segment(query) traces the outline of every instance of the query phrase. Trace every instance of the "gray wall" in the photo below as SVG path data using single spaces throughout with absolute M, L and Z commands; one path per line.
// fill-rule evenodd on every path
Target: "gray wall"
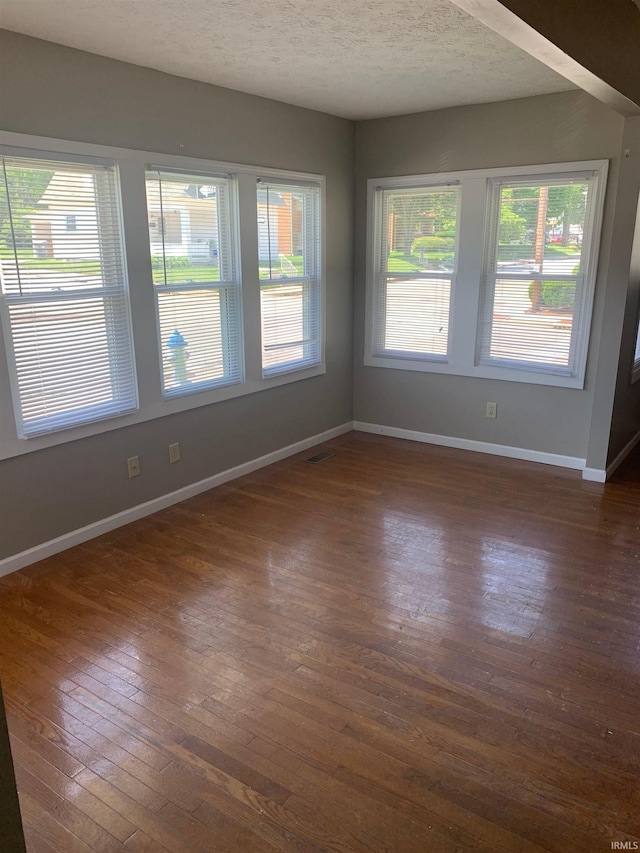
M 599 345 L 601 341 L 608 283 L 611 239 L 616 200 L 624 119 L 583 92 L 566 93 L 362 122 L 356 126 L 356 293 L 354 418 L 360 421 L 583 458 L 587 457 Z M 539 385 L 369 367 L 363 365 L 364 337 L 366 179 L 374 177 L 593 159 L 610 159 L 610 168 L 585 390 L 564 389 Z M 486 401 L 498 402 L 500 416 L 494 421 L 485 418 Z M 600 467 L 604 465 L 609 426 L 601 427 L 605 444 Z M 617 353 L 621 334 L 613 328 L 614 349 Z
M 373 423 L 587 458 L 597 468 L 638 429 L 638 385 L 630 389 L 620 371 L 614 406 L 613 390 L 624 321 L 623 349 L 629 347 L 633 292 L 625 303 L 629 274 L 612 255 L 630 257 L 628 176 L 638 163 L 620 158 L 623 144 L 635 127 L 581 91 L 358 123 L 175 77 L 0 30 L 0 72 L 4 84 L 0 122 L 6 130 L 94 143 L 322 173 L 327 179 L 327 371 L 325 375 L 0 461 L 0 559 L 353 418 Z M 366 178 L 371 177 L 600 158 L 610 159 L 611 164 L 585 390 L 571 390 L 520 383 L 363 367 Z M 353 321 L 353 164 L 357 163 L 355 325 Z M 144 476 L 128 481 L 124 460 L 140 454 Z M 168 466 L 167 444 L 181 442 L 183 463 Z M 499 403 L 498 420 L 484 418 L 487 400 Z M 616 221 L 628 223 L 616 243 L 613 230 Z M 612 409 L 615 425 L 609 448 Z
M 352 286 L 354 125 L 346 120 L 126 64 L 0 30 L 0 75 L 3 82 L 0 121 L 4 130 L 101 144 L 325 174 L 327 222 L 327 374 L 21 456 L 0 462 L 0 559 L 352 419 Z M 126 478 L 126 458 L 139 453 L 144 475 L 131 481 Z M 175 440 L 181 443 L 183 463 L 168 466 L 167 445 Z

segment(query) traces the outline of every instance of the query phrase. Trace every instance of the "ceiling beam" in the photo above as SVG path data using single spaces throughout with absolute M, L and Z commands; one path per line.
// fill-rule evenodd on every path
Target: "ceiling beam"
M 568 2 L 553 0 L 451 0 L 454 4 L 573 83 L 623 115 L 640 116 L 640 10 L 633 0 L 584 0 Z

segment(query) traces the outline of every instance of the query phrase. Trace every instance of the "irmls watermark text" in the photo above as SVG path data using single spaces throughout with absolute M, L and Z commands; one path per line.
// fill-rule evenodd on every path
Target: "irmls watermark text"
M 611 850 L 619 850 L 636 851 L 640 850 L 640 842 L 636 841 L 611 841 Z

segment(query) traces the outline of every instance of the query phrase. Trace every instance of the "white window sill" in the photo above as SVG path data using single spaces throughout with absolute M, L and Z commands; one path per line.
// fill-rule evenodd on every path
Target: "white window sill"
M 434 373 L 533 384 L 578 389 L 584 389 L 584 377 L 554 375 L 539 371 L 482 365 L 468 367 L 449 362 L 428 361 L 366 356 L 364 360 L 364 366 L 390 369 L 429 373 Z

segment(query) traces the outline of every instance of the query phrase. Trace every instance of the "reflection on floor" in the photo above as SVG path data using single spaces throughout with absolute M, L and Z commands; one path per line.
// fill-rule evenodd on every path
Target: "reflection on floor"
M 310 450 L 0 580 L 0 664 L 28 849 L 36 851 L 144 851 L 266 853 L 478 851 L 601 851 L 640 838 L 640 452 L 636 453 L 606 486 L 581 481 L 577 472 L 354 433 L 326 443 L 334 455 L 315 466 L 303 463 Z

